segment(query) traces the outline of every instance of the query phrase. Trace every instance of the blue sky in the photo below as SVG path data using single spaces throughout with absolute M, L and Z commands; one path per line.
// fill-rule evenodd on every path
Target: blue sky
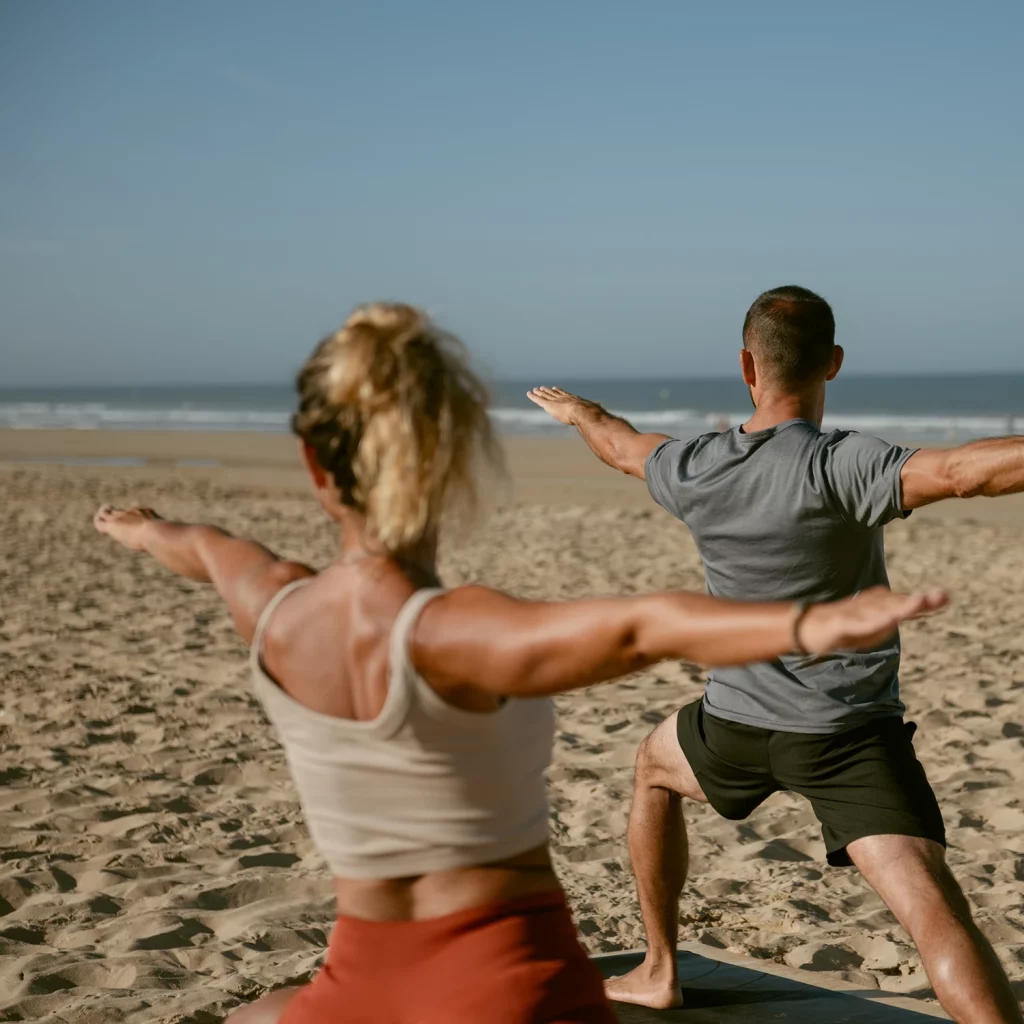
M 743 312 L 760 289 L 794 281 L 820 291 L 833 302 L 852 372 L 1024 370 L 1019 292 L 1024 271 L 1024 5 L 1017 3 L 722 3 L 659 2 L 431 3 L 198 0 L 4 0 L 0 5 L 0 341 L 2 384 L 274 381 L 285 379 L 314 343 L 357 301 L 380 297 L 420 302 L 464 336 L 486 369 L 501 376 L 696 376 L 734 372 Z

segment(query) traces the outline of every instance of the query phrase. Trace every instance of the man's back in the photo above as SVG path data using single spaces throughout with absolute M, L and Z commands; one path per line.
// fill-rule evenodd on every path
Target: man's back
M 913 937 L 942 1005 L 955 1020 L 1024 1024 L 1013 990 L 944 862 L 945 831 L 941 811 L 913 747 L 914 723 L 903 721 L 898 689 L 899 646 L 897 641 L 866 654 L 817 659 L 786 657 L 772 663 L 712 673 L 704 700 L 689 703 L 658 725 L 639 750 L 628 838 L 650 951 L 641 966 L 609 985 L 613 998 L 652 1007 L 679 1005 L 675 952 L 687 855 L 680 797 L 709 803 L 720 815 L 743 821 L 772 793 L 782 789 L 807 797 L 820 823 L 830 865 L 856 865 Z M 690 526 L 705 565 L 710 592 L 737 599 L 822 600 L 886 582 L 881 528 L 907 510 L 949 498 L 1024 492 L 1024 438 L 988 439 L 948 450 L 909 451 L 857 433 L 820 433 L 828 383 L 840 372 L 844 356 L 829 303 L 805 288 L 788 284 L 760 294 L 744 317 L 739 369 L 755 410 L 745 428 L 684 442 L 637 430 L 599 405 L 557 388 L 535 387 L 528 396 L 560 422 L 576 427 L 601 461 L 647 482 L 654 499 Z
M 651 452 L 644 471 L 653 498 L 690 528 L 705 566 L 708 591 L 713 595 L 740 600 L 832 600 L 887 581 L 881 527 L 900 515 L 900 469 L 913 450 L 890 445 L 872 437 L 841 431 L 823 433 L 809 420 L 795 419 L 749 435 L 737 429 L 684 441 L 667 441 Z M 795 656 L 739 669 L 719 669 L 710 675 L 704 703 L 709 714 L 758 727 L 794 732 L 827 733 L 853 727 L 871 718 L 900 715 L 905 710 L 898 693 L 899 638 L 873 652 L 812 659 Z

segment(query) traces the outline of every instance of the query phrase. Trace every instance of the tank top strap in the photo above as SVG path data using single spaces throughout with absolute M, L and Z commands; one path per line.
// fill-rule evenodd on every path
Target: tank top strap
M 262 673 L 262 657 L 263 635 L 270 619 L 283 600 L 296 590 L 312 581 L 316 576 L 307 576 L 285 585 L 275 593 L 265 607 L 259 617 L 250 647 L 250 662 L 255 671 Z
M 409 636 L 424 607 L 437 596 L 445 592 L 443 588 L 424 588 L 413 593 L 407 600 L 399 612 L 392 626 L 389 649 L 389 689 L 408 689 L 417 673 L 412 663 L 409 653 Z

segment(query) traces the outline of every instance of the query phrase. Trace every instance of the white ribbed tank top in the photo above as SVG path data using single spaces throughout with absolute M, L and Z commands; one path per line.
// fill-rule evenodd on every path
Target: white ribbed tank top
M 554 707 L 550 699 L 508 700 L 494 713 L 471 712 L 450 706 L 415 672 L 408 654 L 409 633 L 426 603 L 443 591 L 433 588 L 414 592 L 396 617 L 390 636 L 388 692 L 381 712 L 372 722 L 343 719 L 312 711 L 290 696 L 266 673 L 261 661 L 263 632 L 278 604 L 310 578 L 291 583 L 276 594 L 261 615 L 251 647 L 251 663 L 257 694 L 283 745 L 312 839 L 335 875 L 345 878 L 398 878 L 488 863 L 512 857 L 547 841 L 548 813 L 544 774 L 551 757 L 554 729 Z

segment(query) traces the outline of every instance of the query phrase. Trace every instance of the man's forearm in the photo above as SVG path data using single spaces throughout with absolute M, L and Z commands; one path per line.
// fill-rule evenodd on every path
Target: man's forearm
M 995 497 L 1024 492 L 1024 437 L 1011 437 L 979 440 L 953 449 L 922 449 L 916 452 L 904 463 L 901 473 L 902 507 L 909 510 L 949 498 L 965 498 L 979 496 Z
M 582 404 L 574 413 L 572 422 L 595 455 L 611 467 L 639 478 L 644 479 L 646 457 L 659 443 L 670 439 L 667 435 L 639 433 L 627 420 L 610 413 L 598 404 L 589 401 Z
M 1007 495 L 1024 491 L 1024 437 L 1004 437 L 980 440 L 953 450 L 949 453 L 950 474 L 958 496 L 966 497 L 978 495 L 992 497 Z
M 625 419 L 611 414 L 597 403 L 555 387 L 540 386 L 527 391 L 527 397 L 560 423 L 576 427 L 588 445 L 598 458 L 610 466 L 640 479 L 645 479 L 646 461 L 651 452 L 664 441 L 671 440 L 664 434 L 640 434 Z
M 615 416 L 596 403 L 586 403 L 574 414 L 573 423 L 587 444 L 597 457 L 613 468 L 622 469 L 623 452 L 626 448 L 623 442 L 638 437 L 638 431 L 622 417 Z

